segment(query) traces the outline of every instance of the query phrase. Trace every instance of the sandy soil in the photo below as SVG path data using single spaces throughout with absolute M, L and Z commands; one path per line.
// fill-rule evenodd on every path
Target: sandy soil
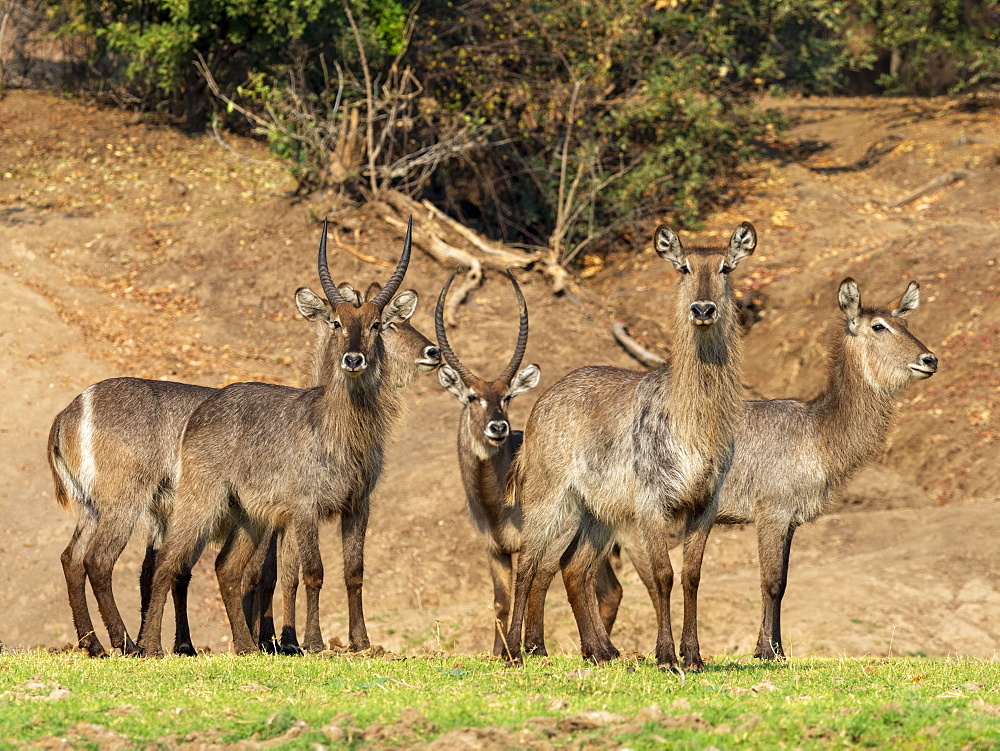
M 794 122 L 787 140 L 772 145 L 769 158 L 736 179 L 745 194 L 738 204 L 706 217 L 704 231 L 681 234 L 688 243 L 725 238 L 744 217 L 756 224 L 761 246 L 736 279 L 757 314 L 746 340 L 748 396 L 809 396 L 824 378 L 824 331 L 836 317 L 836 286 L 844 276 L 855 276 L 867 297 L 888 303 L 914 278 L 922 284 L 922 304 L 910 327 L 941 359 L 940 373 L 904 392 L 890 448 L 852 482 L 827 516 L 797 533 L 784 616 L 785 645 L 794 654 L 926 653 L 994 656 L 1000 635 L 1000 535 L 997 450 L 1000 206 L 1000 106 L 988 100 L 810 99 L 775 102 Z M 231 141 L 251 161 L 235 158 L 207 137 L 192 137 L 73 99 L 16 90 L 0 100 L 0 366 L 0 530 L 0 600 L 5 606 L 0 638 L 7 647 L 62 646 L 74 639 L 59 558 L 74 525 L 54 501 L 43 449 L 51 420 L 82 388 L 107 376 L 132 375 L 216 385 L 250 378 L 302 385 L 309 367 L 311 331 L 293 309 L 292 292 L 315 281 L 316 216 L 361 220 L 342 240 L 363 253 L 394 261 L 399 236 L 328 195 L 289 198 L 290 182 L 256 143 Z M 485 652 L 491 644 L 490 585 L 483 552 L 466 517 L 454 454 L 459 405 L 431 376 L 417 382 L 375 500 L 367 547 L 366 607 L 372 640 L 393 652 Z M 574 366 L 597 363 L 637 367 L 610 338 L 609 321 L 622 319 L 641 342 L 663 354 L 668 335 L 661 322 L 674 279 L 641 237 L 632 252 L 606 262 L 584 283 L 584 307 L 552 297 L 540 276 L 522 275 L 533 322 L 527 359 L 542 365 L 542 390 Z M 718 528 L 712 535 L 702 584 L 702 644 L 705 654 L 752 651 L 759 614 L 754 529 Z M 516 335 L 515 307 L 505 281 L 491 277 L 462 310 L 452 343 L 470 367 L 487 372 L 503 368 Z M 210 561 L 203 560 L 195 574 L 192 627 L 198 644 L 226 651 L 228 632 Z M 633 572 L 625 568 L 626 594 L 615 640 L 623 648 L 649 652 L 656 632 L 651 607 Z M 334 527 L 323 538 L 327 573 L 321 614 L 325 636 L 346 640 L 346 611 Z M 431 331 L 429 308 L 448 271 L 420 253 L 405 281 L 423 297 L 414 324 Z M 139 539 L 116 569 L 116 594 L 132 631 L 137 630 Z M 577 634 L 561 590 L 550 593 L 550 646 L 576 652 Z M 362 283 L 385 277 L 385 270 L 341 252 L 333 260 L 334 277 Z M 973 175 L 894 210 L 885 208 L 936 176 L 960 167 Z M 523 425 L 535 395 L 514 402 L 514 426 Z M 851 169 L 878 142 L 888 152 L 862 168 Z

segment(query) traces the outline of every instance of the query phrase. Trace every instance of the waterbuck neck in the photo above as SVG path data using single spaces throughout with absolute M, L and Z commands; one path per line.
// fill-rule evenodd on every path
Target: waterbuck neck
M 333 454 L 356 453 L 363 457 L 366 452 L 384 444 L 392 427 L 402 413 L 402 401 L 394 389 L 390 388 L 382 374 L 380 365 L 372 365 L 373 372 L 364 374 L 355 379 L 342 375 L 318 387 L 319 395 L 315 403 L 316 417 L 314 424 L 318 426 L 321 440 L 327 452 Z
M 876 388 L 864 376 L 861 366 L 845 347 L 843 335 L 837 335 L 831 348 L 827 383 L 822 392 L 808 404 L 814 416 L 822 448 L 823 461 L 831 484 L 839 484 L 861 465 L 875 458 L 884 450 L 894 417 L 896 391 Z
M 670 420 L 672 431 L 677 440 L 694 449 L 703 457 L 710 460 L 727 454 L 742 413 L 740 341 L 736 317 L 736 307 L 730 294 L 719 302 L 719 317 L 715 324 L 708 328 L 692 325 L 688 317 L 689 301 L 680 300 L 674 315 L 674 336 L 670 364 L 647 376 L 662 378 L 669 373 L 669 383 L 664 406 Z

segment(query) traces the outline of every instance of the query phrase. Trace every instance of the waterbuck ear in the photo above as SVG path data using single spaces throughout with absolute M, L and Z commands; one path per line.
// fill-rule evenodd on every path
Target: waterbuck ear
M 357 307 L 364 303 L 364 298 L 347 282 L 341 284 L 337 287 L 338 291 L 344 299 L 346 301 Z
M 330 320 L 331 309 L 328 304 L 324 300 L 307 288 L 303 287 L 298 289 L 295 294 L 295 300 L 297 308 L 303 317 L 313 322 L 326 321 Z
M 369 287 L 364 296 L 363 300 L 373 300 L 378 294 L 382 289 L 382 285 L 377 282 L 372 282 Z
M 737 228 L 731 237 L 726 254 L 726 263 L 731 269 L 736 267 L 740 261 L 753 253 L 757 244 L 757 236 L 753 226 L 749 221 L 744 221 Z
M 396 296 L 385 308 L 382 313 L 382 324 L 385 326 L 401 323 L 409 319 L 414 313 L 416 309 L 418 301 L 418 297 L 416 292 L 412 290 L 405 290 Z
M 531 364 L 518 372 L 512 380 L 511 384 L 508 390 L 508 397 L 512 398 L 520 394 L 527 392 L 537 386 L 540 380 L 540 367 L 536 364 Z
M 465 405 L 469 391 L 463 382 L 458 373 L 447 364 L 442 364 L 438 371 L 438 376 L 440 384 L 457 398 Z
M 857 329 L 860 315 L 861 301 L 860 294 L 857 284 L 852 278 L 848 277 L 842 281 L 839 290 L 838 297 L 840 309 L 844 312 L 847 318 L 848 327 L 851 333 L 855 333 Z
M 664 225 L 660 225 L 656 230 L 654 236 L 654 249 L 659 256 L 665 260 L 669 261 L 676 269 L 680 269 L 683 261 L 684 252 L 679 238 L 674 231 Z
M 892 311 L 892 315 L 896 317 L 904 317 L 911 311 L 919 307 L 919 284 L 915 281 L 911 281 L 902 296 L 895 310 Z

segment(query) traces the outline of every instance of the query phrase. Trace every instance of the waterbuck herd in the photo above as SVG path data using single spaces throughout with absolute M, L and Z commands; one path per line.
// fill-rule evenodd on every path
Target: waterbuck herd
M 938 360 L 907 328 L 906 317 L 920 302 L 915 281 L 890 308 L 864 307 L 856 281 L 845 278 L 838 290 L 841 317 L 830 342 L 828 384 L 813 400 L 742 400 L 739 313 L 730 274 L 757 248 L 754 226 L 743 221 L 725 246 L 686 249 L 670 228 L 656 229 L 653 249 L 679 273 L 675 306 L 665 313 L 673 334 L 670 363 L 646 373 L 605 366 L 583 367 L 562 377 L 536 400 L 523 433 L 510 427 L 508 403 L 539 385 L 539 366 L 521 367 L 528 340 L 528 308 L 516 279 L 507 274 L 519 307 L 519 332 L 512 356 L 494 381 L 478 376 L 463 364 L 448 342 L 443 313 L 453 273 L 437 299 L 434 344 L 409 324 L 418 302 L 416 291 L 400 289 L 412 251 L 410 226 L 395 270 L 383 288 L 373 283 L 365 293 L 331 280 L 324 223 L 317 264 L 325 299 L 303 287 L 294 294 L 299 312 L 317 328 L 312 387 L 301 389 L 263 383 L 237 383 L 218 389 L 171 382 L 118 377 L 95 384 L 74 399 L 53 421 L 47 451 L 58 503 L 76 514 L 78 524 L 61 558 L 79 646 L 95 657 L 106 654 L 88 610 L 85 582 L 89 579 L 112 646 L 126 654 L 162 655 L 161 632 L 166 597 L 172 594 L 175 614 L 174 653 L 195 654 L 187 619 L 187 594 L 192 568 L 209 542 L 220 545 L 214 565 L 237 653 L 261 650 L 292 654 L 323 649 L 318 600 L 324 577 L 319 541 L 320 522 L 340 517 L 351 650 L 370 648 L 363 608 L 364 547 L 372 495 L 382 471 L 385 446 L 405 400 L 401 392 L 417 373 L 437 370 L 440 384 L 459 400 L 458 460 L 469 513 L 485 545 L 494 591 L 494 655 L 517 663 L 523 654 L 544 654 L 544 601 L 552 577 L 561 572 L 586 657 L 600 664 L 619 656 L 609 637 L 623 593 L 612 563 L 624 551 L 632 561 L 654 604 L 657 624 L 656 661 L 660 669 L 703 668 L 697 629 L 697 600 L 703 554 L 713 524 L 756 524 L 763 610 L 755 657 L 782 658 L 780 615 L 794 530 L 823 513 L 833 491 L 885 447 L 898 393 L 906 384 L 935 374 Z M 150 529 L 140 580 L 142 622 L 136 639 L 129 635 L 112 593 L 112 569 L 140 520 Z M 674 575 L 667 549 L 672 528 L 680 523 L 684 536 L 681 582 L 685 609 L 678 656 L 669 619 Z M 306 591 L 306 622 L 301 646 L 295 626 L 295 601 L 300 575 Z M 276 634 L 271 604 L 277 580 L 282 582 L 283 624 Z

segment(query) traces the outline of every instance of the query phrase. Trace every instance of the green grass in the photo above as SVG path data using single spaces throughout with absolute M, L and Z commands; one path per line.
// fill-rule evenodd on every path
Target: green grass
M 761 664 L 750 659 L 718 658 L 702 673 L 679 677 L 659 672 L 641 657 L 596 668 L 572 656 L 529 661 L 523 669 L 506 669 L 501 662 L 475 657 L 389 659 L 360 656 L 293 658 L 219 656 L 146 660 L 118 657 L 95 661 L 75 653 L 0 654 L 0 747 L 13 747 L 45 737 L 68 737 L 75 746 L 101 747 L 116 732 L 125 745 L 169 747 L 185 739 L 227 742 L 274 739 L 276 745 L 305 748 L 317 746 L 359 747 L 372 743 L 407 746 L 464 728 L 498 728 L 502 746 L 524 739 L 576 746 L 580 741 L 637 748 L 662 748 L 664 744 L 692 748 L 781 748 L 844 746 L 908 748 L 941 747 L 1000 748 L 1000 664 L 983 661 L 921 658 L 839 659 L 796 658 L 783 665 Z M 604 711 L 620 717 L 581 714 Z

